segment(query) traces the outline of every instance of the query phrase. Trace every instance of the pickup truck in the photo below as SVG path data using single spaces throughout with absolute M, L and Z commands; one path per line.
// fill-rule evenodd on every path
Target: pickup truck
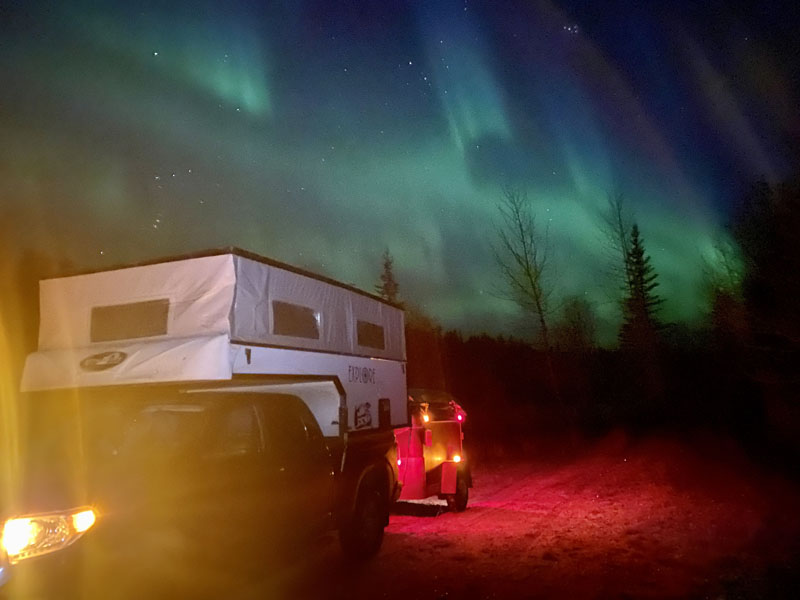
M 23 375 L 21 401 L 27 418 L 23 438 L 25 476 L 7 511 L 1 540 L 13 587 L 30 580 L 82 597 L 135 597 L 151 586 L 163 589 L 224 590 L 232 569 L 264 578 L 265 568 L 327 531 L 336 530 L 346 556 L 364 560 L 379 551 L 391 504 L 400 494 L 394 428 L 408 424 L 402 310 L 354 288 L 232 248 L 193 256 L 40 282 L 40 349 L 28 357 Z

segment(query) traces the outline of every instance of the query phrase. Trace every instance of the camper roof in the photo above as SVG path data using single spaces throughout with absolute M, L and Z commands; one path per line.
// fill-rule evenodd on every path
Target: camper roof
M 40 281 L 40 317 L 39 350 L 79 348 L 99 343 L 130 341 L 139 342 L 227 334 L 230 341 L 399 360 L 405 360 L 403 311 L 395 306 L 355 288 L 239 250 L 213 250 L 183 258 L 175 258 L 116 269 Z
M 99 273 L 134 267 L 138 267 L 219 255 L 235 255 L 324 282 L 356 293 L 402 310 L 401 304 L 391 302 L 382 297 L 359 288 L 353 285 L 344 283 L 320 274 L 239 248 L 235 246 L 226 246 L 188 253 L 139 261 L 122 263 L 106 267 L 91 269 L 83 269 L 62 273 L 58 278 Z

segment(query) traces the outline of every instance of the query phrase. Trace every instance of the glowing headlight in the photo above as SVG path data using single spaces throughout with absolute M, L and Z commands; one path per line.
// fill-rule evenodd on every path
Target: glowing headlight
M 76 532 L 81 533 L 86 531 L 95 523 L 96 515 L 92 509 L 87 509 L 72 515 L 72 523 Z
M 2 545 L 9 556 L 18 555 L 27 546 L 37 539 L 38 531 L 38 524 L 33 520 L 26 518 L 20 518 L 18 519 L 11 519 L 6 522 L 3 530 Z
M 9 519 L 4 524 L 2 534 L 2 546 L 8 556 L 9 562 L 13 564 L 24 559 L 55 551 L 69 546 L 94 524 L 97 516 L 92 509 L 77 509 L 62 513 L 52 513 L 27 516 Z

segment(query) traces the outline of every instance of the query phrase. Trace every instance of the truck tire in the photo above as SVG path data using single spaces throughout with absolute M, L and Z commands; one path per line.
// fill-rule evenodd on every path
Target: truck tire
M 455 494 L 447 496 L 447 502 L 449 510 L 453 512 L 463 512 L 467 508 L 469 493 L 469 489 L 466 477 L 460 470 L 457 475 L 456 490 Z
M 354 509 L 352 515 L 340 528 L 339 534 L 340 544 L 346 556 L 359 560 L 363 560 L 374 556 L 380 548 L 389 511 L 388 500 L 382 479 L 378 476 L 368 476 L 360 485 Z

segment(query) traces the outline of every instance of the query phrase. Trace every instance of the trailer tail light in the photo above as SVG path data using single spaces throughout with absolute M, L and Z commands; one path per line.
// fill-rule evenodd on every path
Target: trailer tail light
M 462 459 L 461 455 L 455 454 L 452 459 L 454 463 L 460 463 Z
M 399 458 L 397 460 L 397 465 L 398 467 L 401 466 L 402 462 L 402 460 L 403 459 Z
M 428 423 L 430 419 L 429 415 L 426 413 L 425 412 L 422 416 L 423 421 L 426 423 Z
M 457 416 L 457 420 L 460 422 L 463 421 L 463 416 L 460 412 Z

